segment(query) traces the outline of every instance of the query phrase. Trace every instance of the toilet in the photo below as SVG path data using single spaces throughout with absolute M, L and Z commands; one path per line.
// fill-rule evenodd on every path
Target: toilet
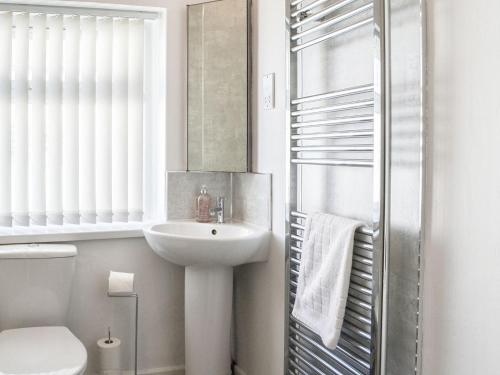
M 64 244 L 31 244 L 27 245 L 0 245 L 0 375 L 33 374 L 82 375 L 87 365 L 87 351 L 78 338 L 65 326 L 67 318 L 77 250 L 75 246 Z

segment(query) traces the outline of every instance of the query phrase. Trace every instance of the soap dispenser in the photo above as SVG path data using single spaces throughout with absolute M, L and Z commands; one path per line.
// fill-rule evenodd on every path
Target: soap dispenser
M 207 189 L 206 185 L 202 185 L 199 196 L 198 195 L 197 200 L 196 221 L 204 223 L 210 222 L 211 219 L 210 212 L 211 196 L 207 193 Z

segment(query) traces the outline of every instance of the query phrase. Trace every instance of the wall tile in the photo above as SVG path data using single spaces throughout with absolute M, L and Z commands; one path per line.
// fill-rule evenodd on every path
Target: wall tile
M 232 173 L 232 188 L 233 194 L 232 209 L 233 219 L 239 220 L 271 229 L 271 174 L 242 173 Z
M 167 172 L 167 216 L 168 220 L 189 219 L 195 218 L 196 201 L 201 185 L 205 184 L 214 202 L 216 196 L 222 196 L 226 197 L 225 217 L 265 227 L 271 230 L 271 174 L 211 172 Z
M 225 217 L 230 217 L 231 209 L 231 194 L 230 173 L 220 172 L 179 172 L 167 172 L 167 219 L 171 220 L 186 219 L 190 219 L 195 217 L 196 207 L 196 199 L 199 194 L 202 185 L 206 185 L 210 196 L 211 196 L 214 203 L 216 196 L 222 196 L 226 198 L 225 213 Z

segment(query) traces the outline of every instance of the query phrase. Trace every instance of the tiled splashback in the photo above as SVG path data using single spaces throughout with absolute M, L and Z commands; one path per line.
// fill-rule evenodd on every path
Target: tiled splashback
M 232 173 L 232 217 L 237 220 L 246 222 L 257 225 L 264 226 L 271 230 L 271 174 L 239 173 Z
M 211 172 L 167 172 L 167 216 L 168 220 L 183 219 L 190 219 L 195 217 L 196 201 L 201 185 L 206 185 L 209 193 L 214 201 L 217 196 L 226 197 L 225 216 L 239 221 L 243 221 L 271 229 L 271 174 Z

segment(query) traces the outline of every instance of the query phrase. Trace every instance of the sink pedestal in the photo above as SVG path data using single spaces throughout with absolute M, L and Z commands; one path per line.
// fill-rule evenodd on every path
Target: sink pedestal
M 227 375 L 231 373 L 230 367 L 231 363 L 230 336 L 232 309 L 233 267 L 225 266 L 207 266 L 188 266 L 185 270 L 185 341 L 186 375 Z
M 268 257 L 269 245 L 271 234 L 268 230 L 244 223 L 200 223 L 190 220 L 188 221 L 170 221 L 160 224 L 153 224 L 144 228 L 144 232 L 147 242 L 157 254 L 168 261 L 185 267 L 185 341 L 186 375 L 229 375 L 231 362 L 230 337 L 232 310 L 233 267 L 249 263 L 266 261 Z

